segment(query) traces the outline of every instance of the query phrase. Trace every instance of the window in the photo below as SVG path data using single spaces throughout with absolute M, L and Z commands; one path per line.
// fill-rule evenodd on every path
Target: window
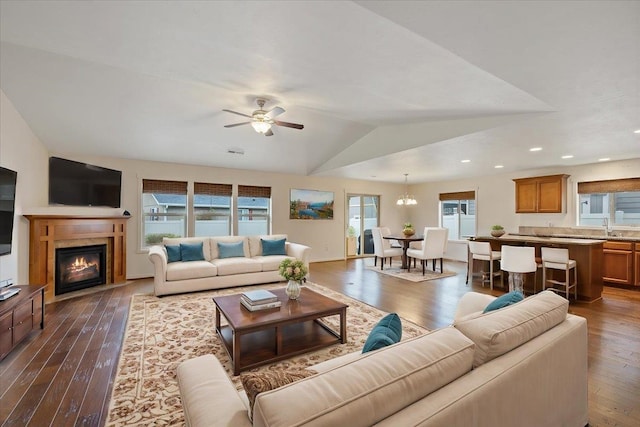
M 467 192 L 444 193 L 440 193 L 441 213 L 441 226 L 449 229 L 449 239 L 454 240 L 465 239 L 470 236 L 475 236 L 476 224 L 476 216 L 475 191 L 465 191 Z
M 162 237 L 182 237 L 186 236 L 187 204 L 187 183 L 178 181 L 144 180 L 142 195 L 143 211 L 142 240 L 145 247 L 162 242 Z
M 585 182 L 578 183 L 579 202 L 578 225 L 589 226 L 640 226 L 640 178 Z
M 238 235 L 244 236 L 247 235 L 260 235 L 269 234 L 270 230 L 270 223 L 271 187 L 248 186 L 240 185 L 238 187 L 237 209 Z
M 200 183 L 196 182 L 194 185 L 194 210 L 195 228 L 194 236 L 226 236 L 232 234 L 231 208 L 232 190 L 232 184 L 222 184 Z

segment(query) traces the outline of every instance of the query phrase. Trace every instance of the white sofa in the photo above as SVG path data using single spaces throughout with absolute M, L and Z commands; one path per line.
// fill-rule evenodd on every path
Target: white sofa
M 279 234 L 277 235 L 248 236 L 195 237 L 189 238 L 163 238 L 163 245 L 154 245 L 149 250 L 149 258 L 154 266 L 154 288 L 156 296 L 215 289 L 245 285 L 258 284 L 282 281 L 283 279 L 278 272 L 280 262 L 286 258 L 296 258 L 304 262 L 308 268 L 310 247 L 304 245 L 285 241 L 285 247 L 286 255 L 271 255 L 263 256 L 262 240 L 275 240 L 286 239 L 287 235 Z M 203 242 L 203 252 L 204 260 L 183 262 L 179 261 L 169 263 L 165 245 L 178 245 L 182 243 L 192 244 Z M 219 258 L 218 243 L 232 243 L 243 242 L 243 249 L 244 257 Z
M 317 374 L 273 390 L 257 394 L 253 412 L 253 423 L 249 420 L 246 396 L 235 388 L 217 359 L 212 354 L 194 358 L 179 365 L 177 373 L 186 422 L 191 427 L 216 426 L 351 426 L 458 426 L 462 427 L 505 426 L 586 426 L 588 421 L 587 372 L 587 328 L 585 319 L 567 313 L 568 301 L 550 291 L 545 291 L 513 305 L 485 314 L 480 311 L 495 297 L 468 292 L 459 304 L 454 325 L 366 354 L 353 353 L 312 366 Z

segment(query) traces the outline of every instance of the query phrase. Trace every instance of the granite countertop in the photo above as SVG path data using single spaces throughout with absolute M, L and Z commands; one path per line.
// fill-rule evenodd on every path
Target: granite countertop
M 607 239 L 577 238 L 573 238 L 554 236 L 529 236 L 517 234 L 506 234 L 498 238 L 487 236 L 478 236 L 478 238 L 485 239 L 492 239 L 506 241 L 531 242 L 532 243 L 553 243 L 560 244 L 585 245 L 592 245 L 605 243 Z
M 614 241 L 640 242 L 640 237 L 622 236 L 588 236 L 582 235 L 562 234 L 542 235 L 538 234 L 534 235 L 532 234 L 528 234 L 510 233 L 509 236 L 528 237 L 539 237 L 544 239 L 553 238 L 564 238 L 586 240 Z

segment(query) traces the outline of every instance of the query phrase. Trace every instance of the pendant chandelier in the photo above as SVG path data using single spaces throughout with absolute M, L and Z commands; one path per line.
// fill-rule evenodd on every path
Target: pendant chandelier
M 415 205 L 418 203 L 412 194 L 411 196 L 408 192 L 408 174 L 406 173 L 404 174 L 405 178 L 405 193 L 399 197 L 397 201 L 397 205 Z

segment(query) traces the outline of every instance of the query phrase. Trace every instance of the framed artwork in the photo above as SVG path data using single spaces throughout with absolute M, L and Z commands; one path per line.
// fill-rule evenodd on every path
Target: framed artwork
M 306 190 L 300 189 L 290 189 L 290 219 L 321 220 L 333 220 L 334 197 L 334 193 L 329 191 Z

